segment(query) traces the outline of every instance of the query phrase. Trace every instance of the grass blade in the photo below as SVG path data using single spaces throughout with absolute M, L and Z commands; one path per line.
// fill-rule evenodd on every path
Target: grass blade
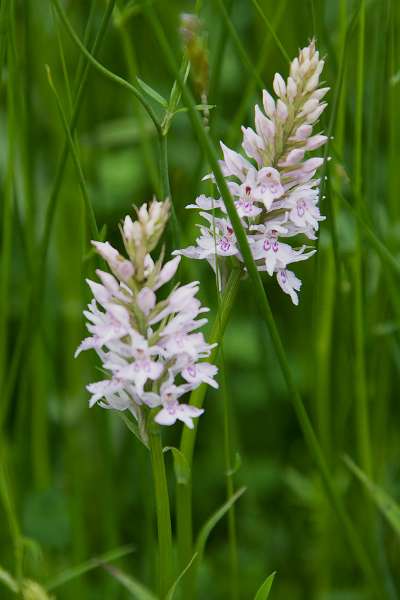
M 133 546 L 127 545 L 116 548 L 96 557 L 94 557 L 83 563 L 65 570 L 55 577 L 45 586 L 47 591 L 51 591 L 67 583 L 72 580 L 77 578 L 96 568 L 103 566 L 107 563 L 131 554 L 134 550 Z
M 242 487 L 229 498 L 206 522 L 201 529 L 198 535 L 195 547 L 197 555 L 196 563 L 200 565 L 207 541 L 210 534 L 214 528 L 235 503 L 243 494 L 246 490 L 246 488 Z
M 400 506 L 391 496 L 375 483 L 352 461 L 350 457 L 345 456 L 344 461 L 349 469 L 354 474 L 364 487 L 369 494 L 373 501 L 396 533 L 400 536 Z
M 133 85 L 121 77 L 117 75 L 105 67 L 98 61 L 94 57 L 87 49 L 76 34 L 69 21 L 58 0 L 52 0 L 56 11 L 70 37 L 89 61 L 102 75 L 131 92 L 135 96 L 145 109 L 152 121 L 157 131 L 160 132 L 160 125 L 157 117 L 153 110 L 141 92 Z
M 113 566 L 107 565 L 103 565 L 103 568 L 125 588 L 129 591 L 133 598 L 137 600 L 158 600 L 157 596 L 150 590 L 135 578 L 132 576 L 127 574 L 120 569 Z
M 18 591 L 18 586 L 14 579 L 9 572 L 4 569 L 0 566 L 0 582 L 4 584 L 10 591 L 16 594 Z
M 261 90 L 263 87 L 263 81 L 258 71 L 254 68 L 253 63 L 248 54 L 242 43 L 238 34 L 230 18 L 227 10 L 224 4 L 223 0 L 217 0 L 218 8 L 222 16 L 227 29 L 230 36 L 233 42 L 244 65 L 248 71 L 250 75 L 257 83 Z
M 197 556 L 195 553 L 187 565 L 179 575 L 171 587 L 167 594 L 166 599 L 167 600 L 173 600 L 174 595 L 181 580 L 190 568 L 194 562 Z
M 270 574 L 260 587 L 257 592 L 254 598 L 254 600 L 266 600 L 268 599 L 276 573 L 277 572 L 272 572 L 274 573 Z

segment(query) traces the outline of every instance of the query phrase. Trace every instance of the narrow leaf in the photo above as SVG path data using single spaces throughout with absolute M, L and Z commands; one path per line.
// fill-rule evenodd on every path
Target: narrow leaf
M 400 506 L 391 496 L 375 483 L 371 481 L 363 471 L 347 456 L 345 456 L 344 460 L 347 466 L 358 479 L 362 483 L 369 493 L 372 499 L 382 513 L 398 535 L 400 535 Z
M 268 600 L 271 589 L 276 573 L 277 572 L 273 572 L 273 573 L 269 575 L 260 587 L 257 592 L 254 598 L 254 600 Z
M 158 600 L 156 596 L 145 586 L 140 582 L 130 575 L 128 575 L 120 569 L 113 566 L 108 565 L 104 565 L 103 568 L 107 571 L 129 591 L 136 600 Z
M 97 557 L 94 557 L 83 563 L 65 570 L 49 582 L 45 587 L 49 591 L 61 586 L 73 579 L 77 578 L 90 571 L 101 566 L 108 562 L 121 558 L 133 552 L 134 548 L 128 545 L 113 549 Z
M 139 424 L 123 412 L 114 410 L 116 411 L 111 411 L 116 415 L 124 422 L 127 427 L 143 445 L 147 448 L 149 448 L 148 444 L 147 435 L 143 427 L 140 427 Z
M 183 577 L 185 575 L 192 565 L 197 556 L 197 554 L 195 553 L 185 568 L 184 568 L 175 581 L 168 592 L 166 598 L 166 600 L 173 600 L 174 595 L 176 590 L 179 583 Z
M 201 112 L 205 110 L 209 110 L 213 109 L 217 106 L 216 105 L 206 104 L 197 104 L 199 105 L 195 105 L 195 109 Z M 174 114 L 188 112 L 189 109 L 186 107 L 180 107 L 174 111 Z
M 230 509 L 244 492 L 246 491 L 246 487 L 242 487 L 225 502 L 207 521 L 203 526 L 199 533 L 196 544 L 196 549 L 198 556 L 198 562 L 201 562 L 201 560 L 208 537 L 214 528 L 217 524 Z
M 14 593 L 18 593 L 18 586 L 14 579 L 9 572 L 0 567 L 0 582 L 4 584 L 8 589 Z
M 173 455 L 175 476 L 178 483 L 186 485 L 189 483 L 191 475 L 191 470 L 188 462 L 186 458 L 182 452 L 176 448 L 170 446 L 164 448 L 163 452 L 171 451 Z
M 242 459 L 240 453 L 236 450 L 234 463 L 232 466 L 226 473 L 227 476 L 232 476 L 237 473 L 237 472 L 240 468 L 242 465 Z
M 167 100 L 151 87 L 138 77 L 136 77 L 136 79 L 139 85 L 142 89 L 148 96 L 154 100 L 164 108 L 167 109 L 168 105 Z

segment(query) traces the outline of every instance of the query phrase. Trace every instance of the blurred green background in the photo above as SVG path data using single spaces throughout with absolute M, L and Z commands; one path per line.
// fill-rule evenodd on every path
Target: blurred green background
M 77 74 L 85 62 L 46 0 L 0 0 L 0 165 L 1 203 L 0 328 L 1 442 L 0 567 L 15 572 L 14 540 L 23 538 L 24 575 L 46 585 L 64 570 L 121 545 L 133 544 L 134 552 L 115 563 L 151 586 L 154 581 L 155 527 L 148 455 L 121 421 L 97 406 L 89 411 L 85 386 L 98 375 L 95 356 L 72 357 L 84 333 L 82 310 L 90 297 L 84 280 L 97 266 L 89 245 L 90 229 L 75 164 L 69 158 L 57 191 L 57 175 L 66 135 L 44 66 L 48 65 L 68 122 L 71 118 Z M 364 7 L 350 0 L 260 0 L 260 6 L 290 58 L 314 36 L 327 62 L 324 77 L 331 90 L 322 128 L 326 130 L 337 98 L 335 126 L 322 211 L 330 217 L 322 223 L 318 255 L 295 268 L 303 282 L 299 308 L 265 275 L 265 283 L 294 375 L 352 519 L 379 574 L 388 598 L 400 598 L 399 531 L 389 526 L 341 459 L 345 453 L 362 466 L 362 437 L 370 436 L 373 478 L 395 499 L 400 497 L 399 380 L 400 121 L 400 3 L 389 0 L 366 1 Z M 278 571 L 270 597 L 274 600 L 367 600 L 370 595 L 323 492 L 320 480 L 291 406 L 266 326 L 260 319 L 250 283 L 243 280 L 223 344 L 234 435 L 234 452 L 241 456 L 234 482 L 248 489 L 237 505 L 241 599 L 251 598 L 267 573 Z M 90 67 L 75 136 L 89 199 L 104 237 L 118 244 L 118 224 L 124 215 L 159 192 L 158 145 L 152 124 L 134 97 Z M 288 67 L 277 43 L 250 0 L 204 0 L 200 3 L 172 0 L 153 3 L 178 58 L 184 49 L 179 34 L 179 13 L 199 11 L 209 52 L 211 135 L 237 148 L 240 144 L 240 124 L 251 125 L 254 104 L 261 101 L 255 69 L 269 90 L 276 70 L 286 77 Z M 114 10 L 96 57 L 112 71 L 132 81 L 137 75 L 167 98 L 174 82 L 145 13 L 147 1 L 120 1 Z M 200 426 L 194 466 L 194 513 L 196 529 L 226 499 L 222 400 L 210 389 Z M 200 181 L 208 168 L 185 112 L 175 116 L 167 139 L 172 198 L 182 230 L 181 247 L 195 241 L 195 215 L 183 207 L 207 188 Z M 201 572 L 199 599 L 215 600 L 230 597 L 226 519 L 212 532 Z M 57 599 L 127 599 L 130 594 L 101 567 L 54 589 Z M 86 46 L 91 49 L 106 9 L 105 0 L 63 2 L 69 19 Z M 183 259 L 179 280 L 200 279 L 202 300 L 214 310 L 217 304 L 214 277 L 206 265 Z M 354 218 L 355 169 L 361 168 L 360 218 Z M 360 16 L 365 9 L 365 53 L 359 56 Z M 179 425 L 166 433 L 165 445 L 179 443 Z M 362 136 L 361 164 L 355 164 L 357 134 Z M 364 389 L 367 412 L 359 414 L 357 399 Z M 224 14 L 224 6 L 246 56 L 235 41 Z M 341 94 L 336 95 L 341 61 L 345 69 Z M 43 232 L 49 232 L 48 256 L 43 256 Z M 13 597 L 5 586 L 0 588 L 0 598 Z M 167 456 L 173 497 L 172 463 Z M 41 263 L 43 278 L 36 275 Z M 36 302 L 30 301 L 36 286 Z

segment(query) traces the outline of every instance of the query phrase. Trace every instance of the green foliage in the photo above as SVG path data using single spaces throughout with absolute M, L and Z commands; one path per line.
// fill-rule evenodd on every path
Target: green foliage
M 354 475 L 358 478 L 361 483 L 367 490 L 375 504 L 397 534 L 400 535 L 400 505 L 386 492 L 378 485 L 372 482 L 358 466 L 348 457 L 346 457 L 345 462 Z
M 397 114 L 400 103 L 400 5 L 392 1 L 327 0 L 315 1 L 223 0 L 191 3 L 130 0 L 80 2 L 3 0 L 0 6 L 0 598 L 45 598 L 47 594 L 61 600 L 125 599 L 155 600 L 158 577 L 155 510 L 147 440 L 130 416 L 88 407 L 85 386 L 98 376 L 96 356 L 72 356 L 84 333 L 82 311 L 89 297 L 84 281 L 100 265 L 89 243 L 92 237 L 117 243 L 120 218 L 155 194 L 172 195 L 177 227 L 165 242 L 167 255 L 179 235 L 182 246 L 192 244 L 198 234 L 195 212 L 184 209 L 199 193 L 211 194 L 210 183 L 200 181 L 220 156 L 218 139 L 240 149 L 240 125 L 250 126 L 262 86 L 271 89 L 275 71 L 287 75 L 287 62 L 313 35 L 326 62 L 329 110 L 321 129 L 334 137 L 326 151 L 331 157 L 323 186 L 321 233 L 315 258 L 296 267 L 303 282 L 299 307 L 294 308 L 269 276 L 236 272 L 221 300 L 208 266 L 183 258 L 177 280 L 200 280 L 202 300 L 210 307 L 208 337 L 219 340 L 224 329 L 224 371 L 229 418 L 224 414 L 223 392 L 198 388 L 191 400 L 206 409 L 194 433 L 174 427 L 162 433 L 166 461 L 174 530 L 174 575 L 166 598 L 195 600 L 192 584 L 196 575 L 197 597 L 213 600 L 275 599 L 371 600 L 370 587 L 359 565 L 371 565 L 379 585 L 378 600 L 395 600 L 399 595 L 399 480 L 400 262 L 400 121 Z M 181 11 L 197 10 L 205 37 L 210 80 L 207 98 L 200 96 L 178 32 Z M 193 531 L 178 543 L 175 501 L 187 507 L 193 499 Z M 339 498 L 341 521 L 333 513 L 317 468 L 321 452 L 328 486 Z M 173 55 L 174 71 L 148 18 L 154 12 Z M 264 322 L 268 312 L 263 287 L 267 293 L 274 322 Z M 236 536 L 238 584 L 234 577 L 234 532 Z M 292 384 L 288 393 L 280 367 Z M 231 446 L 225 448 L 227 421 Z M 187 84 L 183 95 L 178 78 Z
M 271 574 L 270 574 L 263 583 L 258 590 L 254 598 L 254 600 L 267 600 L 269 597 L 272 586 L 276 574 L 275 572 Z

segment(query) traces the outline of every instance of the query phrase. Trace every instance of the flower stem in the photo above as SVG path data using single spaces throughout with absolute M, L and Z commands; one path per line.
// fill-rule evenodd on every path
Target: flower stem
M 221 357 L 220 361 L 221 387 L 223 403 L 223 417 L 224 445 L 226 485 L 227 500 L 230 500 L 234 494 L 234 468 L 232 446 L 232 419 L 230 398 L 228 393 L 224 355 L 221 341 L 220 355 Z M 236 600 L 240 597 L 238 569 L 239 569 L 238 556 L 236 526 L 235 507 L 234 502 L 228 511 L 228 531 L 229 553 L 230 579 L 230 596 L 232 600 Z
M 174 204 L 173 205 L 172 198 L 169 178 L 168 161 L 168 154 L 167 133 L 159 132 L 160 162 L 161 192 L 161 198 L 164 199 L 169 198 L 171 205 L 171 224 L 170 229 L 171 247 L 175 249 L 180 247 L 180 237 L 179 224 Z
M 173 569 L 172 536 L 169 498 L 164 458 L 161 441 L 161 435 L 159 429 L 154 429 L 150 431 L 149 439 L 154 486 L 157 521 L 159 552 L 159 594 L 161 599 L 165 598 L 168 591 L 173 581 Z
M 176 489 L 177 532 L 178 542 L 178 551 L 180 570 L 184 569 L 193 555 L 192 500 L 192 493 L 191 480 L 184 484 L 178 483 Z M 242 268 L 232 270 L 228 281 L 219 303 L 218 313 L 214 322 L 210 338 L 210 343 L 219 342 L 222 337 L 236 297 L 242 273 Z M 180 449 L 187 461 L 190 469 L 192 465 L 194 448 L 197 432 L 197 422 L 193 429 L 183 428 L 181 440 Z M 204 384 L 192 392 L 189 403 L 199 408 L 202 407 L 208 386 Z M 185 598 L 191 598 L 194 584 L 193 570 L 189 570 L 182 581 Z M 212 363 L 215 359 L 218 349 L 214 349 L 209 359 Z

